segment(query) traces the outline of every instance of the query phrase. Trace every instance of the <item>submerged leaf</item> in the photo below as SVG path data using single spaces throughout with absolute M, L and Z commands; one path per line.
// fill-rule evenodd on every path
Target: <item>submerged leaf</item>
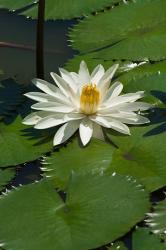
M 117 175 L 115 176 L 97 176 L 93 175 L 77 176 L 73 174 L 70 180 L 67 191 L 65 204 L 54 189 L 54 185 L 50 182 L 44 180 L 36 184 L 27 185 L 17 190 L 11 192 L 0 200 L 0 214 L 3 214 L 0 225 L 0 241 L 3 245 L 5 249 L 11 249 L 16 250 L 20 249 L 25 250 L 39 249 L 56 250 L 79 250 L 92 249 L 108 243 L 123 235 L 136 223 L 142 219 L 149 208 L 148 196 L 141 186 L 131 180 L 130 181 L 125 177 Z

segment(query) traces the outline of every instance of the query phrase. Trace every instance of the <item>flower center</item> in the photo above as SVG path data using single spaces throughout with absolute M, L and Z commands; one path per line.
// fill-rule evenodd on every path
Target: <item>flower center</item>
M 90 84 L 86 84 L 82 89 L 82 90 L 80 98 L 80 108 L 83 113 L 88 115 L 96 113 L 100 99 L 100 93 L 96 86 L 96 84 L 88 83 Z

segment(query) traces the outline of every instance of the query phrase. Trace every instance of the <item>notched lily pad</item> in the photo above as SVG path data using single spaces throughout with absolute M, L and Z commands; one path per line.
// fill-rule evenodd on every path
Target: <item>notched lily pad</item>
M 0 200 L 0 214 L 3 214 L 0 225 L 0 242 L 6 250 L 10 249 L 17 250 L 19 249 L 26 250 L 38 249 L 43 250 L 60 250 L 78 250 L 93 249 L 113 241 L 127 232 L 135 224 L 143 218 L 145 213 L 149 210 L 148 194 L 141 186 L 123 176 L 115 175 L 116 176 L 92 175 L 78 176 L 73 173 L 66 191 L 66 198 L 65 203 L 56 192 L 52 182 L 44 180 L 38 183 L 25 186 L 10 192 L 7 196 L 3 196 Z

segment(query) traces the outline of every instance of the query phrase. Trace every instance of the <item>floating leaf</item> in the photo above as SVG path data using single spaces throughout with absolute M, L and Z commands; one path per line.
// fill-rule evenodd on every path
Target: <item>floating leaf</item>
M 141 182 L 151 191 L 163 187 L 166 183 L 166 171 L 165 164 L 166 158 L 164 153 L 166 145 L 166 137 L 165 130 L 166 124 L 165 115 L 166 111 L 165 108 L 159 108 L 159 106 L 165 105 L 166 78 L 166 74 L 160 74 L 154 74 L 147 77 L 140 78 L 136 78 L 135 81 L 129 78 L 129 82 L 126 81 L 125 88 L 125 92 L 135 92 L 139 90 L 145 90 L 146 95 L 145 100 L 150 101 L 158 107 L 151 112 L 150 116 L 151 124 L 148 126 L 131 127 L 131 136 L 126 136 L 114 133 L 110 130 L 108 131 L 108 135 L 111 140 L 119 147 L 119 150 L 114 153 L 114 156 L 109 171 L 116 171 L 125 174 L 131 175 L 137 178 L 141 178 Z
M 122 2 L 122 0 L 86 0 L 82 1 L 72 0 L 65 1 L 67 0 L 46 0 L 45 3 L 45 19 L 70 19 L 76 17 L 83 16 L 102 9 L 104 8 L 112 5 L 119 2 Z M 31 4 L 35 3 L 35 1 L 33 0 L 23 0 L 19 1 L 7 0 L 0 0 L 0 7 L 7 8 L 11 9 L 9 10 L 14 10 L 19 9 Z M 37 18 L 37 10 L 38 6 L 39 5 L 35 4 L 31 6 L 30 6 L 28 10 L 22 13 L 33 18 Z
M 164 107 L 164 105 L 166 102 L 166 73 L 162 73 L 160 72 L 153 74 L 148 75 L 148 73 L 143 77 L 135 76 L 135 79 L 131 79 L 130 76 L 130 71 L 129 73 L 129 77 L 127 80 L 127 75 L 126 73 L 125 86 L 124 92 L 126 93 L 131 92 L 135 92 L 140 90 L 144 90 L 145 92 L 145 96 L 144 100 L 153 104 L 157 107 L 161 107 L 160 106 Z M 121 79 L 123 82 L 123 77 Z
M 64 188 L 68 181 L 72 171 L 76 172 L 78 174 L 84 174 L 88 172 L 95 173 L 100 173 L 106 170 L 110 164 L 112 160 L 112 156 L 114 149 L 114 147 L 106 143 L 96 139 L 93 139 L 90 143 L 88 147 L 81 147 L 77 139 L 67 145 L 67 147 L 63 148 L 58 152 L 54 152 L 51 156 L 46 158 L 44 162 L 43 171 L 47 171 L 46 175 L 54 179 L 55 182 L 58 187 Z
M 124 72 L 128 71 L 138 66 L 137 65 L 137 64 L 130 61 L 125 61 L 123 62 L 119 60 L 113 61 L 110 60 L 106 61 L 101 59 L 95 58 L 95 53 L 87 53 L 89 54 L 78 55 L 73 58 L 66 63 L 66 68 L 70 71 L 78 71 L 80 64 L 80 63 L 83 59 L 88 65 L 88 70 L 89 68 L 91 72 L 98 64 L 102 64 L 103 65 L 105 69 L 107 69 L 113 65 L 117 63 L 119 64 L 119 67 L 116 73 L 118 74 Z
M 42 181 L 36 184 L 31 184 L 10 192 L 7 196 L 0 198 L 0 214 L 3 214 L 0 225 L 0 241 L 4 248 L 16 250 L 20 249 L 25 250 L 38 249 L 57 250 L 61 249 L 76 250 L 92 249 L 108 243 L 125 234 L 132 226 L 143 218 L 145 213 L 149 210 L 149 205 L 147 193 L 137 183 L 130 181 L 125 177 L 119 176 L 96 176 L 92 175 L 80 176 L 73 174 L 68 185 L 66 201 L 64 203 L 55 190 L 51 182 L 46 181 Z
M 52 139 L 49 135 L 47 131 L 39 131 L 34 129 L 30 127 L 30 128 L 22 124 L 22 121 L 20 117 L 16 117 L 18 118 L 12 123 L 8 125 L 3 124 L 1 121 L 0 126 L 0 136 L 1 154 L 0 163 L 0 167 L 13 166 L 23 163 L 27 161 L 31 161 L 36 159 L 52 149 Z
M 166 58 L 166 49 L 165 45 L 166 33 L 165 27 L 166 23 L 166 1 L 160 0 L 139 0 L 118 6 L 105 13 L 101 13 L 96 16 L 91 16 L 77 24 L 70 34 L 70 39 L 73 40 L 73 48 L 82 52 L 90 52 L 95 51 L 95 58 L 106 60 L 121 59 L 141 61 L 147 59 L 155 61 Z
M 2 190 L 5 185 L 13 178 L 15 174 L 13 170 L 11 169 L 6 169 L 4 170 L 0 170 L 0 190 Z
M 153 212 L 148 214 L 149 218 L 145 221 L 147 221 L 149 226 L 150 226 L 153 233 L 162 235 L 162 237 L 166 239 L 166 200 L 162 200 L 164 201 L 161 201 L 154 206 L 154 210 Z
M 149 230 L 144 228 L 139 228 L 141 229 L 137 229 L 135 233 L 134 231 L 133 238 L 133 250 L 165 250 L 166 248 L 166 243 L 162 242 L 161 242 L 159 238 L 152 234 L 150 234 Z

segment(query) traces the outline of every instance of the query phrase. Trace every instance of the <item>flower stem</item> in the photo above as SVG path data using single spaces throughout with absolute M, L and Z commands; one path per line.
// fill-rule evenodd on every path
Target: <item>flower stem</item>
M 38 7 L 38 13 L 37 30 L 36 48 L 36 74 L 38 78 L 40 78 L 44 79 L 44 25 L 45 7 L 45 0 L 39 0 Z

